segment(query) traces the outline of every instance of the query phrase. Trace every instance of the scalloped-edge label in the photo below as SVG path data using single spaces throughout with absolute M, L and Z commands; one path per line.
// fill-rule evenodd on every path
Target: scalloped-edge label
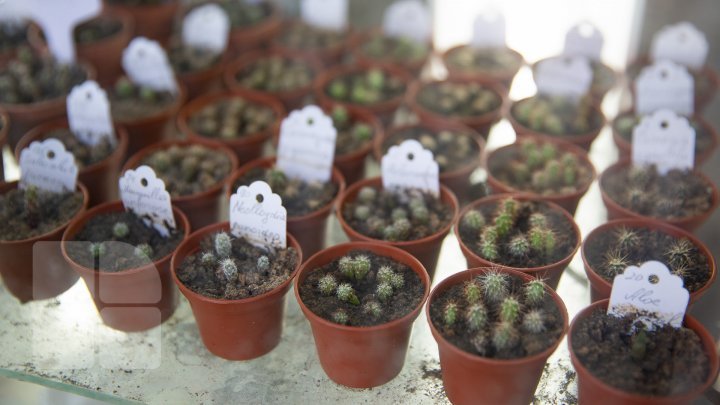
M 50 51 L 57 61 L 68 64 L 74 62 L 76 58 L 75 45 L 73 34 L 74 27 L 79 23 L 100 13 L 102 5 L 101 0 L 25 0 L 32 20 L 40 25 Z
M 135 169 L 125 171 L 119 180 L 119 189 L 121 199 L 125 208 L 143 219 L 146 225 L 154 228 L 164 237 L 168 237 L 171 229 L 175 229 L 176 225 L 172 210 L 171 199 L 163 180 L 159 178 L 151 167 L 143 165 Z
M 127 48 L 123 51 L 122 60 L 122 66 L 131 81 L 137 85 L 147 87 L 156 91 L 166 91 L 176 94 L 178 91 L 178 87 L 173 70 L 168 60 L 167 54 L 158 42 L 142 37 L 137 37 L 131 41 Z
M 648 261 L 639 266 L 628 266 L 623 273 L 615 276 L 612 287 L 608 309 L 608 314 L 616 316 L 631 316 L 636 315 L 649 326 L 669 324 L 677 328 L 681 327 L 689 300 L 689 291 L 684 288 L 682 278 L 672 274 L 664 264 L 658 261 Z
M 331 118 L 315 105 L 309 105 L 300 110 L 295 110 L 282 121 L 277 153 L 277 165 L 288 177 L 300 179 L 307 182 L 317 181 L 322 182 L 328 182 L 331 177 L 337 133 Z
M 583 56 L 559 56 L 545 59 L 539 62 L 535 70 L 534 76 L 538 91 L 538 93 L 551 96 L 562 96 L 577 100 L 589 92 L 593 74 L 589 60 Z
M 344 31 L 348 26 L 348 11 L 349 7 L 348 0 L 302 0 L 300 4 L 300 9 L 301 19 L 308 25 L 321 29 L 335 31 Z
M 691 116 L 694 110 L 694 79 L 685 67 L 668 60 L 663 60 L 643 68 L 635 82 L 635 109 L 638 114 L 643 115 L 662 109 L 668 109 L 682 115 Z
M 78 174 L 78 169 L 73 154 L 66 150 L 62 142 L 53 138 L 42 141 L 34 141 L 26 148 L 21 151 L 19 160 L 20 172 L 19 188 L 24 189 L 31 185 L 40 189 L 56 193 L 75 191 Z
M 89 80 L 73 88 L 67 98 L 67 113 L 69 126 L 74 135 L 83 143 L 87 145 L 94 146 L 98 144 L 105 138 L 109 139 L 110 143 L 116 145 L 116 139 L 112 122 L 110 103 L 106 92 L 99 86 L 97 82 Z
M 473 22 L 473 29 L 472 38 L 470 44 L 476 48 L 502 48 L 506 47 L 506 24 L 504 16 L 497 10 L 491 9 L 483 12 L 477 15 Z
M 399 145 L 390 147 L 388 151 L 381 160 L 381 168 L 383 188 L 391 190 L 396 189 L 417 189 L 439 196 L 439 167 L 431 151 L 425 149 L 418 141 L 410 139 L 403 142 Z
M 255 246 L 268 249 L 286 249 L 287 210 L 283 207 L 281 196 L 273 193 L 269 185 L 262 181 L 256 181 L 247 186 L 240 186 L 230 199 L 230 206 L 229 210 L 231 233 L 237 237 L 242 237 Z
M 655 165 L 662 176 L 672 169 L 692 169 L 694 164 L 696 134 L 694 129 L 686 118 L 678 115 L 670 110 L 659 110 L 651 115 L 645 116 L 633 130 L 632 141 L 632 161 L 634 165 Z
M 599 61 L 601 57 L 604 40 L 602 32 L 594 25 L 588 21 L 583 21 L 570 28 L 566 34 L 563 53 L 564 55 L 579 56 L 583 56 L 595 61 Z
M 676 24 L 666 26 L 655 34 L 651 43 L 650 56 L 653 61 L 666 60 L 670 60 L 693 69 L 698 69 L 702 68 L 706 61 L 709 49 L 709 45 L 706 36 L 692 24 L 688 22 L 681 22 Z
M 383 32 L 390 37 L 405 37 L 419 43 L 426 43 L 432 41 L 432 18 L 429 9 L 421 2 L 417 0 L 400 0 L 392 4 L 385 10 L 383 20 Z
M 228 16 L 221 6 L 212 3 L 196 7 L 187 14 L 184 19 L 182 29 L 182 37 L 183 43 L 193 48 L 208 49 L 218 54 L 220 54 L 225 51 L 229 39 L 230 21 Z

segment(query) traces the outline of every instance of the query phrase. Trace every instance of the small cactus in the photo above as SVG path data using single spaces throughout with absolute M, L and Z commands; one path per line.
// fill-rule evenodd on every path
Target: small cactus
M 677 266 L 686 264 L 694 249 L 694 245 L 689 240 L 685 238 L 681 238 L 673 241 L 663 254 L 668 260 L 670 265 Z
M 523 330 L 530 333 L 539 333 L 544 331 L 545 329 L 544 314 L 539 310 L 532 310 L 527 312 L 523 318 L 522 325 Z
M 511 214 L 507 212 L 501 212 L 495 219 L 495 227 L 497 234 L 497 238 L 502 238 L 508 235 L 512 229 L 514 225 L 514 220 Z
M 287 178 L 284 172 L 280 170 L 276 169 L 272 169 L 267 172 L 266 177 L 267 182 L 271 189 L 277 191 L 285 188 L 288 182 Z
M 524 235 L 519 234 L 513 237 L 510 241 L 508 245 L 508 250 L 511 255 L 521 258 L 526 256 L 530 251 L 530 246 L 528 241 Z
M 483 215 L 480 211 L 476 210 L 470 210 L 463 218 L 463 223 L 468 229 L 473 230 L 480 230 L 485 224 L 485 219 Z
M 445 326 L 450 327 L 454 325 L 457 320 L 458 312 L 458 305 L 452 302 L 450 302 L 445 305 L 443 312 L 443 319 Z
M 363 306 L 363 312 L 364 312 L 370 315 L 374 318 L 378 318 L 382 315 L 382 311 L 383 309 L 380 303 L 379 303 L 375 301 L 367 301 Z
M 508 278 L 505 274 L 494 271 L 493 272 L 489 272 L 479 278 L 483 287 L 485 297 L 489 302 L 496 303 L 501 302 L 507 296 L 509 289 L 509 282 Z
M 499 316 L 502 322 L 514 323 L 518 319 L 520 312 L 520 303 L 516 298 L 512 297 L 506 297 L 502 302 L 500 306 L 500 312 Z
M 136 257 L 143 258 L 151 259 L 154 253 L 152 247 L 148 244 L 144 243 L 139 245 L 134 249 L 134 254 Z
M 105 244 L 101 242 L 96 242 L 98 243 L 91 243 L 89 247 L 89 251 L 92 257 L 96 259 L 106 254 L 107 250 Z
M 625 270 L 631 263 L 628 261 L 627 256 L 618 251 L 613 250 L 606 253 L 604 259 L 604 266 L 611 277 L 614 277 L 615 275 L 622 274 Z
M 506 350 L 515 346 L 519 340 L 519 335 L 513 324 L 506 322 L 500 322 L 493 327 L 492 334 L 492 343 L 496 350 Z
M 258 258 L 256 265 L 257 269 L 257 270 L 261 272 L 265 272 L 269 270 L 270 268 L 270 261 L 268 257 L 264 255 L 263 255 Z
M 528 221 L 531 227 L 533 228 L 542 229 L 547 227 L 548 226 L 548 222 L 546 216 L 540 213 L 534 213 L 532 214 L 531 214 Z
M 346 256 L 340 259 L 338 266 L 341 272 L 345 277 L 359 281 L 365 278 L 371 267 L 371 261 L 367 256 L 361 255 L 353 258 Z
M 318 287 L 322 294 L 326 296 L 330 296 L 336 291 L 337 287 L 337 282 L 334 276 L 330 274 L 327 274 L 321 278 L 318 283 Z
M 210 265 L 215 264 L 217 260 L 214 254 L 209 252 L 206 252 L 202 254 L 201 259 L 201 263 L 204 265 Z
M 394 222 L 395 221 L 402 219 L 407 219 L 408 217 L 408 213 L 405 209 L 401 208 L 396 208 L 392 210 L 391 214 L 391 218 Z
M 221 232 L 216 234 L 214 240 L 214 246 L 216 254 L 222 259 L 230 257 L 232 252 L 232 244 L 230 236 L 225 232 Z
M 366 187 L 361 188 L 357 196 L 358 201 L 362 202 L 363 203 L 370 203 L 374 201 L 377 196 L 377 191 L 373 188 L 368 186 L 364 186 Z
M 383 302 L 386 302 L 392 297 L 393 293 L 393 287 L 388 283 L 380 283 L 377 287 L 376 292 L 378 299 Z
M 498 233 L 496 228 L 493 226 L 489 226 L 484 228 L 480 241 L 481 255 L 485 258 L 489 260 L 496 260 L 499 256 L 497 246 Z
M 237 266 L 233 259 L 227 258 L 220 261 L 220 268 L 224 275 L 227 281 L 230 282 L 237 280 L 238 271 Z
M 628 250 L 633 249 L 637 246 L 640 241 L 640 239 L 637 233 L 631 229 L 624 226 L 622 226 L 615 231 L 616 244 L 619 249 Z
M 632 359 L 636 361 L 640 361 L 644 359 L 646 355 L 647 351 L 647 347 L 649 340 L 646 333 L 644 329 L 641 329 L 631 337 L 631 355 Z
M 122 238 L 126 237 L 129 233 L 130 231 L 128 225 L 124 222 L 116 222 L 113 226 L 112 230 L 113 234 L 116 238 Z
M 528 304 L 533 305 L 539 305 L 543 302 L 546 293 L 545 289 L 545 285 L 543 281 L 539 279 L 534 279 L 529 282 L 524 286 L 524 290 L 525 300 Z
M 466 318 L 465 320 L 469 329 L 472 330 L 479 330 L 483 328 L 486 324 L 488 320 L 487 308 L 481 303 L 477 303 L 468 307 L 466 313 Z
M 476 303 L 482 300 L 482 289 L 480 285 L 472 280 L 465 283 L 463 289 L 465 298 L 468 303 Z
M 359 205 L 354 208 L 353 214 L 354 218 L 363 221 L 367 220 L 370 216 L 371 214 L 371 210 L 369 206 L 361 205 Z
M 349 318 L 347 314 L 344 310 L 340 309 L 339 309 L 332 314 L 332 321 L 338 324 L 344 325 L 348 324 L 349 320 Z
M 411 209 L 411 214 L 414 219 L 423 224 L 428 223 L 430 219 L 430 213 L 427 207 L 423 205 L 424 206 L 416 206 Z
M 343 283 L 338 286 L 336 292 L 338 299 L 344 301 L 353 305 L 359 305 L 360 303 L 358 298 L 351 284 L 347 283 Z

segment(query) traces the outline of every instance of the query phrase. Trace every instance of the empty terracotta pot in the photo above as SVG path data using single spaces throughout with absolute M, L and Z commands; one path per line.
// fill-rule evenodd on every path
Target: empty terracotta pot
M 443 53 L 441 57 L 448 72 L 448 77 L 453 78 L 470 79 L 468 80 L 481 79 L 501 84 L 508 91 L 514 78 L 519 70 L 525 62 L 523 56 L 517 51 L 507 48 L 510 54 L 518 61 L 517 68 L 494 72 L 482 72 L 469 69 L 464 69 L 449 62 L 450 55 L 459 50 L 472 45 L 459 45 L 448 49 Z
M 113 0 L 104 0 L 103 8 L 103 12 L 113 15 L 118 11 L 127 13 L 132 16 L 135 25 L 133 37 L 137 37 L 141 36 L 166 44 L 171 36 L 173 24 L 176 15 L 180 8 L 180 1 L 176 0 L 167 0 L 159 4 L 147 5 L 124 5 L 121 1 Z

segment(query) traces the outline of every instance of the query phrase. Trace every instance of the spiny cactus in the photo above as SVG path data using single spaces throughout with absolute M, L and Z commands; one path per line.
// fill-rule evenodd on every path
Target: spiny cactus
M 379 284 L 386 284 L 390 285 L 394 289 L 398 289 L 403 287 L 404 283 L 404 277 L 390 268 L 389 266 L 381 266 L 377 273 L 376 278 Z
M 287 182 L 287 178 L 285 174 L 281 170 L 277 169 L 272 169 L 266 172 L 266 180 L 271 189 L 276 190 L 282 189 L 286 186 Z
M 622 226 L 615 231 L 615 237 L 616 243 L 618 248 L 626 251 L 632 249 L 636 248 L 640 240 L 637 232 L 629 228 Z
M 152 247 L 148 244 L 144 243 L 135 247 L 134 252 L 135 257 L 151 259 L 154 253 Z
M 370 207 L 362 205 L 359 205 L 355 207 L 354 212 L 353 214 L 356 219 L 363 221 L 367 220 L 370 217 L 371 213 Z
M 525 302 L 532 306 L 538 305 L 542 303 L 545 297 L 546 292 L 545 289 L 545 285 L 543 281 L 539 279 L 534 279 L 527 283 L 524 287 Z
M 96 259 L 97 259 L 101 256 L 105 255 L 107 251 L 107 248 L 104 243 L 100 242 L 96 242 L 98 243 L 91 243 L 89 246 L 89 251 L 92 257 Z
M 685 238 L 681 238 L 673 241 L 668 247 L 664 253 L 664 255 L 673 266 L 681 265 L 686 263 L 691 254 L 694 249 L 694 245 L 689 240 Z
M 579 178 L 586 178 L 587 168 L 582 165 L 576 156 L 569 152 L 561 155 L 556 146 L 547 142 L 543 143 L 532 140 L 521 141 L 518 157 L 510 162 L 508 167 L 512 168 L 512 172 L 505 176 L 509 179 L 514 180 L 517 188 L 530 190 L 538 193 L 563 192 L 568 189 L 573 189 Z
M 540 310 L 532 310 L 527 312 L 523 318 L 522 325 L 522 329 L 530 333 L 539 333 L 545 331 L 545 317 Z
M 334 276 L 330 274 L 327 274 L 321 278 L 318 283 L 318 287 L 320 291 L 321 291 L 323 295 L 328 296 L 332 295 L 336 290 L 338 285 L 336 280 Z
M 510 296 L 503 300 L 500 306 L 500 312 L 499 316 L 501 321 L 505 322 L 512 323 L 516 322 L 520 314 L 521 308 L 519 301 L 515 298 Z
M 367 256 L 359 255 L 353 258 L 346 256 L 342 257 L 339 262 L 339 268 L 341 272 L 345 277 L 358 281 L 363 280 L 368 273 L 371 267 L 371 261 Z
M 210 265 L 216 262 L 217 260 L 216 256 L 213 253 L 209 252 L 204 252 L 201 257 L 201 263 L 205 265 Z
M 398 207 L 398 208 L 393 209 L 391 213 L 391 218 L 394 222 L 395 221 L 402 219 L 407 219 L 408 217 L 408 212 L 403 208 Z
M 484 294 L 488 302 L 495 303 L 502 301 L 507 296 L 509 289 L 509 278 L 504 274 L 499 272 L 491 271 L 480 277 L 480 282 L 483 288 Z
M 531 249 L 535 252 L 542 255 L 547 256 L 554 252 L 556 241 L 554 232 L 550 229 L 545 228 L 545 229 L 535 227 L 530 229 L 529 234 L 529 241 Z
M 343 325 L 345 325 L 349 322 L 349 318 L 347 314 L 344 310 L 340 309 L 339 309 L 334 312 L 333 311 L 332 318 L 333 322 Z
M 386 302 L 392 297 L 393 293 L 393 287 L 388 283 L 381 282 L 377 287 L 376 292 L 378 299 L 383 302 Z
M 443 319 L 444 323 L 447 327 L 454 325 L 458 318 L 458 308 L 457 304 L 453 302 L 448 302 L 445 306 L 443 310 Z
M 478 283 L 472 280 L 465 283 L 463 288 L 464 296 L 468 303 L 476 303 L 482 300 L 482 287 Z
M 227 258 L 220 261 L 220 269 L 225 276 L 226 280 L 229 282 L 236 280 L 238 276 L 238 269 L 233 259 Z
M 214 240 L 214 246 L 216 254 L 221 258 L 227 258 L 231 256 L 232 250 L 232 243 L 230 235 L 225 232 L 221 232 L 216 234 Z
M 466 313 L 466 322 L 469 329 L 474 330 L 479 330 L 485 327 L 488 321 L 488 315 L 486 307 L 482 303 L 478 302 L 468 307 Z
M 533 228 L 539 228 L 541 229 L 547 227 L 548 225 L 547 217 L 544 215 L 540 213 L 534 213 L 529 216 L 529 217 L 528 221 L 532 229 Z
M 381 304 L 375 301 L 367 301 L 363 306 L 363 311 L 368 314 L 372 316 L 373 318 L 377 318 L 381 316 L 382 314 L 383 309 Z
M 604 260 L 603 264 L 607 272 L 613 277 L 624 272 L 627 267 L 631 265 L 631 264 L 628 260 L 626 255 L 621 252 L 615 250 L 611 250 L 605 254 Z
M 500 322 L 493 327 L 491 340 L 494 347 L 499 351 L 509 349 L 515 346 L 519 339 L 519 334 L 515 327 L 510 322 Z
M 129 233 L 130 231 L 128 225 L 124 222 L 116 222 L 113 226 L 112 230 L 113 234 L 116 238 L 122 238 L 126 237 Z
M 353 305 L 359 305 L 360 302 L 351 284 L 347 283 L 343 283 L 338 285 L 336 292 L 337 297 L 342 301 L 349 303 Z
M 259 257 L 256 264 L 257 270 L 261 272 L 265 272 L 269 270 L 270 268 L 270 259 L 266 256 L 264 255 Z
M 527 238 L 523 235 L 520 234 L 513 237 L 510 241 L 508 245 L 508 250 L 513 256 L 520 257 L 525 257 L 530 251 L 530 246 Z
M 486 225 L 485 219 L 483 215 L 480 211 L 476 210 L 471 210 L 465 214 L 462 220 L 464 225 L 468 227 L 468 229 L 475 230 L 479 230 Z
M 365 186 L 359 190 L 357 198 L 359 202 L 366 203 L 370 203 L 374 201 L 377 195 L 377 191 L 373 188 L 368 186 Z
M 497 229 L 493 226 L 489 226 L 484 228 L 480 240 L 480 250 L 483 257 L 489 260 L 496 260 L 499 256 L 497 245 L 498 235 Z

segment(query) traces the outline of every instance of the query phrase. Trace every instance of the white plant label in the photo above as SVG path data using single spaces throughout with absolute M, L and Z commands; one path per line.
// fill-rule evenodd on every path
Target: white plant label
M 74 87 L 67 98 L 67 112 L 70 129 L 81 142 L 87 145 L 94 146 L 100 143 L 104 138 L 108 138 L 111 144 L 115 145 L 116 141 L 112 121 L 109 101 L 106 92 L 94 81 L 87 81 L 79 85 Z
M 688 116 L 693 114 L 694 108 L 694 79 L 684 66 L 665 60 L 646 67 L 642 70 L 635 82 L 635 109 L 638 114 L 645 115 L 660 109 L 669 109 L 679 114 Z
M 0 21 L 4 22 L 9 21 L 19 22 L 30 17 L 30 11 L 27 6 L 29 2 L 26 0 L 0 0 Z
M 52 55 L 61 63 L 69 64 L 74 62 L 76 58 L 73 31 L 77 24 L 100 13 L 102 5 L 100 0 L 24 0 L 27 4 L 30 17 L 41 27 Z
M 169 229 L 176 229 L 176 224 L 173 214 L 170 195 L 166 190 L 165 182 L 158 177 L 151 167 L 143 165 L 133 170 L 127 170 L 119 180 L 120 196 L 125 208 L 142 218 L 147 226 L 152 226 L 164 237 L 169 237 Z
M 632 138 L 632 161 L 634 165 L 656 165 L 658 172 L 662 175 L 673 169 L 693 169 L 696 135 L 695 131 L 685 117 L 680 116 L 669 110 L 659 110 L 651 115 L 645 116 L 638 125 L 634 128 Z
M 230 207 L 229 211 L 231 232 L 235 237 L 242 237 L 255 246 L 273 249 L 286 249 L 286 234 L 287 212 L 282 203 L 281 197 L 273 193 L 269 185 L 262 181 L 256 181 L 248 186 L 240 186 L 230 199 Z
M 307 182 L 317 181 L 322 182 L 327 182 L 331 179 L 337 133 L 331 118 L 324 113 L 319 107 L 312 105 L 305 107 L 301 110 L 295 110 L 282 122 L 277 153 L 277 167 L 290 177 L 297 178 Z
M 302 20 L 309 25 L 321 29 L 335 31 L 344 31 L 348 26 L 348 0 L 302 0 L 300 4 L 300 11 Z
M 535 81 L 538 89 L 538 93 L 553 96 L 563 96 L 578 100 L 588 92 L 592 81 L 593 73 L 591 66 L 587 58 L 580 56 L 561 56 L 546 59 L 538 63 L 535 73 Z
M 432 20 L 430 12 L 426 6 L 421 2 L 417 0 L 399 0 L 389 6 L 384 13 L 383 22 L 383 32 L 390 37 L 401 37 L 408 38 L 419 43 L 426 43 L 432 41 Z
M 390 147 L 388 151 L 381 160 L 381 169 L 383 189 L 417 189 L 439 196 L 439 167 L 433 156 L 432 152 L 423 148 L 419 142 L 411 139 L 403 142 L 399 145 Z
M 218 54 L 223 53 L 227 46 L 230 27 L 230 21 L 228 15 L 221 7 L 216 4 L 207 4 L 195 8 L 187 14 L 184 20 L 182 28 L 182 40 L 184 44 L 194 48 L 207 49 Z
M 63 143 L 56 139 L 51 138 L 43 141 L 32 142 L 29 146 L 21 151 L 19 164 L 20 172 L 19 188 L 24 189 L 31 185 L 43 190 L 56 193 L 72 191 L 76 189 L 78 170 L 74 155 L 65 149 Z
M 178 90 L 177 84 L 172 67 L 169 63 L 167 55 L 158 42 L 142 37 L 137 37 L 131 41 L 127 48 L 123 51 L 122 60 L 122 65 L 124 70 L 132 82 L 141 86 L 145 86 L 157 91 L 166 91 L 176 94 Z
M 506 47 L 506 25 L 504 17 L 500 12 L 493 10 L 478 15 L 473 22 L 473 30 L 471 42 L 471 46 L 478 48 L 502 48 Z
M 573 56 L 584 56 L 591 60 L 598 61 L 601 59 L 601 55 L 604 42 L 603 36 L 599 29 L 589 22 L 583 22 L 571 27 L 566 34 L 563 54 Z
M 706 62 L 709 46 L 706 36 L 692 24 L 688 22 L 683 22 L 672 25 L 666 26 L 654 35 L 651 45 L 650 56 L 653 61 L 666 60 L 670 60 L 693 69 L 701 69 Z
M 639 266 L 628 266 L 623 273 L 615 276 L 612 287 L 608 309 L 608 314 L 616 316 L 636 315 L 651 328 L 655 325 L 669 324 L 677 328 L 681 327 L 689 300 L 689 292 L 684 288 L 682 278 L 672 274 L 664 264 L 658 261 L 648 261 Z

